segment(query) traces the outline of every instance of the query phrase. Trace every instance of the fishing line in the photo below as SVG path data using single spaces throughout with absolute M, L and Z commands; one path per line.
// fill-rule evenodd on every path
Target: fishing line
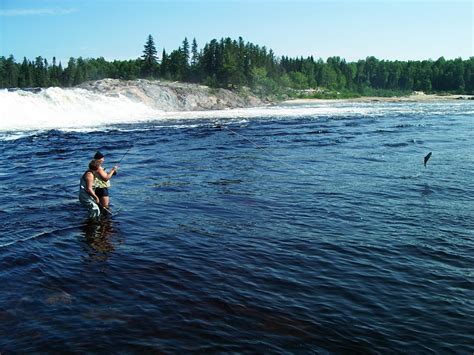
M 63 228 L 59 228 L 53 229 L 49 231 L 45 231 L 37 233 L 31 236 L 20 239 L 18 239 L 8 242 L 1 244 L 0 245 L 0 249 L 3 248 L 19 243 L 26 242 L 30 240 L 53 234 L 57 232 L 77 228 L 83 225 L 81 224 L 74 224 L 76 225 L 71 225 L 67 227 Z
M 232 133 L 243 138 L 244 139 L 249 142 L 258 149 L 262 151 L 267 155 L 273 159 L 279 162 L 292 170 L 296 171 L 302 174 L 308 175 L 312 175 L 312 174 L 302 169 L 298 168 L 296 168 L 287 163 L 277 156 L 271 153 L 265 148 L 261 146 L 251 139 L 235 131 L 224 125 L 219 125 L 222 127 L 226 129 Z M 116 165 L 119 165 L 124 158 L 134 146 L 135 145 L 131 145 L 123 155 Z
M 265 148 L 259 145 L 255 142 L 249 138 L 231 129 L 226 126 L 221 126 L 229 131 L 234 134 L 241 137 L 249 142 L 253 145 L 258 149 L 262 150 L 265 154 L 269 156 L 273 159 L 279 162 L 288 167 L 292 170 L 299 172 L 306 175 L 314 175 L 312 174 L 299 168 L 294 168 L 296 167 L 292 166 L 284 161 L 279 157 L 271 153 Z
M 115 164 L 117 165 L 121 163 L 121 162 L 131 149 L 132 147 L 133 149 L 133 145 L 129 147 L 127 151 L 123 154 L 122 158 L 118 161 L 119 162 Z
M 123 155 L 121 158 L 115 165 L 116 166 L 120 165 L 121 162 L 128 153 L 133 147 L 133 144 L 132 147 L 131 145 Z M 113 175 L 117 175 L 117 170 L 115 170 L 113 174 Z

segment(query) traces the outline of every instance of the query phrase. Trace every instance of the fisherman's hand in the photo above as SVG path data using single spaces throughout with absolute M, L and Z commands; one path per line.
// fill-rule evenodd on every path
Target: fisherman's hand
M 98 197 L 95 197 L 95 200 L 97 204 L 100 204 L 100 201 Z
M 116 166 L 114 166 L 111 170 L 113 171 L 113 175 L 116 175 L 117 173 L 117 171 L 119 167 L 117 164 Z

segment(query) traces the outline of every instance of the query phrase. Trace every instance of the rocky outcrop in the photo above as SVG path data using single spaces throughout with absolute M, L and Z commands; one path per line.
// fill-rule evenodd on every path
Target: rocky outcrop
M 83 83 L 77 87 L 110 96 L 118 96 L 123 95 L 135 101 L 141 102 L 155 109 L 166 111 L 182 111 L 213 110 L 231 108 L 239 108 L 265 105 L 263 101 L 247 92 L 243 91 L 238 93 L 230 90 L 222 89 L 214 89 L 202 85 L 176 82 L 154 81 L 141 79 L 128 81 L 115 79 L 105 79 L 101 80 Z

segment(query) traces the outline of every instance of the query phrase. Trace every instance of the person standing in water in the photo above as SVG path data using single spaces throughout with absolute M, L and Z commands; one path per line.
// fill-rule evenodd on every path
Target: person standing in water
M 82 205 L 88 209 L 88 214 L 89 218 L 96 219 L 100 216 L 100 209 L 99 205 L 100 201 L 94 190 L 95 190 L 94 181 L 96 180 L 95 173 L 99 169 L 99 164 L 97 160 L 90 161 L 88 170 L 82 175 L 80 181 L 79 196 L 79 200 Z
M 97 151 L 94 156 L 94 158 L 98 163 L 98 169 L 94 173 L 96 178 L 95 183 L 95 193 L 99 198 L 100 202 L 100 206 L 105 208 L 109 208 L 109 193 L 108 189 L 110 186 L 110 180 L 117 170 L 119 168 L 115 165 L 108 173 L 102 166 L 105 160 L 105 156 L 101 152 Z

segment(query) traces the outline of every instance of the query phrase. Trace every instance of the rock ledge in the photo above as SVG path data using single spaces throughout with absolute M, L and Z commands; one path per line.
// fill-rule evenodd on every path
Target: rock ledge
M 231 108 L 239 108 L 261 106 L 265 104 L 262 100 L 254 96 L 248 91 L 244 91 L 240 93 L 224 89 L 214 89 L 202 85 L 176 82 L 156 81 L 141 79 L 127 81 L 116 79 L 104 79 L 83 83 L 77 87 L 110 96 L 118 96 L 123 95 L 135 101 L 141 102 L 155 109 L 166 111 L 184 111 L 215 110 Z

